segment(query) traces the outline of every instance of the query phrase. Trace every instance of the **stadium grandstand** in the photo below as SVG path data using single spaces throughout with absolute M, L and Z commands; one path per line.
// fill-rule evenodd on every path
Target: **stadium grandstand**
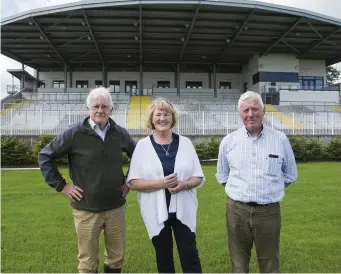
M 266 105 L 265 124 L 289 134 L 334 135 L 341 134 L 340 85 L 326 86 L 326 66 L 341 62 L 341 20 L 304 10 L 252 1 L 216 1 L 210 0 L 190 1 L 161 0 L 119 1 L 92 0 L 33 10 L 3 19 L 1 23 L 1 53 L 23 64 L 21 69 L 8 69 L 9 74 L 20 80 L 20 86 L 7 86 L 8 96 L 1 100 L 1 135 L 20 135 L 59 134 L 71 124 L 82 120 L 87 114 L 85 100 L 90 89 L 101 86 L 108 87 L 112 93 L 114 108 L 112 118 L 134 135 L 150 133 L 145 124 L 146 108 L 153 99 L 163 97 L 174 103 L 180 115 L 175 131 L 185 135 L 225 135 L 243 125 L 237 110 L 237 101 L 240 95 L 248 89 L 260 93 Z M 28 66 L 34 69 L 34 76 L 24 69 Z

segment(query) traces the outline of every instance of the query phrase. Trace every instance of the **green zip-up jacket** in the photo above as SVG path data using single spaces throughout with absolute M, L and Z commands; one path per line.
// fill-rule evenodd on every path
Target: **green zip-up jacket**
M 91 127 L 87 118 L 82 122 L 71 126 L 63 133 L 57 136 L 46 146 L 41 151 L 38 156 L 39 167 L 47 184 L 60 192 L 64 187 L 66 182 L 57 168 L 54 159 L 68 155 L 69 174 L 73 184 L 79 187 L 83 190 L 82 197 L 80 201 L 71 202 L 72 208 L 94 212 L 100 212 L 116 208 L 122 206 L 125 202 L 125 198 L 122 197 L 122 187 L 125 182 L 122 166 L 122 152 L 126 152 L 129 157 L 131 157 L 136 144 L 126 130 L 109 118 L 110 127 L 107 132 L 104 141 L 97 134 Z

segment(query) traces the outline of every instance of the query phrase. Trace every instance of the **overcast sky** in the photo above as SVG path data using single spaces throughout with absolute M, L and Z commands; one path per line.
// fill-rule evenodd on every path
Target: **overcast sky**
M 265 2 L 304 9 L 341 19 L 341 0 L 258 0 L 261 2 Z M 1 0 L 1 16 L 2 18 L 17 14 L 18 13 L 27 11 L 31 9 L 40 8 L 72 2 L 77 2 L 74 0 Z M 1 99 L 6 93 L 6 86 L 12 84 L 12 79 L 11 74 L 7 73 L 7 69 L 21 68 L 21 64 L 0 54 L 0 64 L 1 86 Z M 341 69 L 341 63 L 336 64 L 338 69 Z M 33 70 L 28 68 L 26 69 L 33 75 Z M 19 84 L 16 81 L 15 84 Z

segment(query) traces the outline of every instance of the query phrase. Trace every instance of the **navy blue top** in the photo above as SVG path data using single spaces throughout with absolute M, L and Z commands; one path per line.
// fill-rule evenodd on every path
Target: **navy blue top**
M 179 145 L 179 135 L 174 133 L 172 133 L 172 141 L 169 145 L 163 145 L 156 143 L 153 137 L 153 135 L 150 135 L 150 139 L 157 154 L 161 162 L 163 168 L 164 176 L 167 176 L 173 173 L 174 173 L 175 160 L 177 153 Z M 171 194 L 168 189 L 165 189 L 166 199 L 167 209 L 169 209 Z M 175 216 L 175 213 L 172 213 L 168 215 L 171 217 Z M 167 157 L 166 152 L 167 150 L 169 154 Z

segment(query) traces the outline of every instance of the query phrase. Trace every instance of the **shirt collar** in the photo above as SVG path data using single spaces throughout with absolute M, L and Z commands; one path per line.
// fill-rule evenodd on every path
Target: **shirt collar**
M 89 123 L 92 129 L 95 130 L 96 128 L 101 129 L 91 120 L 93 119 L 89 118 Z M 103 131 L 107 130 L 110 128 L 110 124 L 109 121 L 108 121 L 106 126 Z
M 264 128 L 263 123 L 261 127 L 261 132 L 256 136 L 252 136 L 249 130 L 244 126 L 246 137 L 254 137 L 261 138 L 259 137 L 263 136 L 265 130 L 265 126 Z

